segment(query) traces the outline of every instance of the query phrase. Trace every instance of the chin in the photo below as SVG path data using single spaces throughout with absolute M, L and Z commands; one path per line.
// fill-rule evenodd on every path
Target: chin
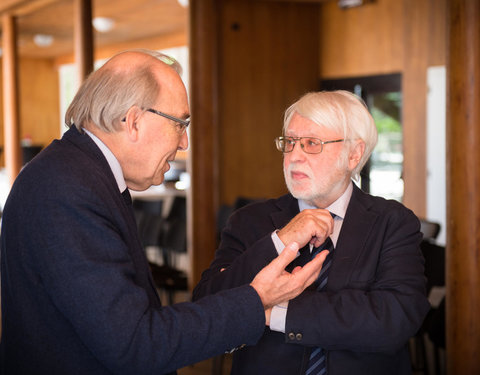
M 161 185 L 164 181 L 164 177 L 162 176 L 161 178 L 153 180 L 152 182 L 152 186 L 157 186 Z
M 287 187 L 289 191 L 295 198 L 304 200 L 308 200 L 312 198 L 313 197 L 313 193 L 311 188 L 310 187 L 300 186 L 297 184 L 291 182 L 287 182 Z

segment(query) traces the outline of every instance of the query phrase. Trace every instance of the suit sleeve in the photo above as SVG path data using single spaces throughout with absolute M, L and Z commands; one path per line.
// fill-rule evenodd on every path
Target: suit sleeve
M 195 300 L 207 295 L 213 294 L 221 291 L 250 283 L 259 271 L 271 262 L 278 254 L 271 238 L 271 233 L 275 228 L 266 224 L 271 221 L 265 217 L 263 210 L 257 210 L 255 205 L 238 210 L 230 217 L 222 234 L 221 243 L 209 268 L 203 272 L 200 282 L 193 291 L 193 299 Z
M 290 302 L 288 310 L 286 328 L 286 341 L 289 342 L 288 332 L 302 333 L 302 345 L 323 347 L 328 350 L 346 350 L 368 352 L 394 352 L 403 346 L 418 330 L 429 308 L 425 293 L 425 281 L 422 256 L 419 247 L 421 237 L 418 220 L 413 213 L 402 206 L 397 205 L 374 223 L 372 232 L 368 237 L 365 247 L 356 260 L 356 266 L 350 275 L 345 275 L 345 285 L 324 291 L 307 291 Z M 337 253 L 330 272 L 335 272 L 335 261 L 339 265 L 344 259 Z
M 219 354 L 238 345 L 255 343 L 263 332 L 265 323 L 263 306 L 255 290 L 248 285 L 205 298 L 195 303 L 185 303 L 164 307 L 152 307 L 144 288 L 135 283 L 135 272 L 130 253 L 118 224 L 119 216 L 114 206 L 99 198 L 98 189 L 60 184 L 38 205 L 38 199 L 31 198 L 31 215 L 35 229 L 27 236 L 36 250 L 29 260 L 31 268 L 39 270 L 39 279 L 56 308 L 96 358 L 113 373 L 165 373 Z M 44 214 L 47 206 L 49 214 Z

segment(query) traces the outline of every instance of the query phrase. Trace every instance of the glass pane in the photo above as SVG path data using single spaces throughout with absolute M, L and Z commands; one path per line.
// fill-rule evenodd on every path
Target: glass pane
M 381 93 L 368 95 L 367 102 L 377 127 L 378 133 L 378 142 L 376 147 L 372 154 L 370 161 L 370 193 L 376 195 L 395 200 L 402 201 L 404 188 L 402 176 L 403 160 L 403 154 L 402 143 L 403 141 L 401 119 L 402 98 L 400 92 L 391 92 L 389 93 Z

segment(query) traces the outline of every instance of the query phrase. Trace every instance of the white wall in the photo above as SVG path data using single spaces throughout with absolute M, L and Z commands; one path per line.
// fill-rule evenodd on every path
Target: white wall
M 446 245 L 446 70 L 444 66 L 427 68 L 427 83 L 428 87 L 427 102 L 427 206 L 427 219 L 441 224 L 441 230 L 437 239 L 438 244 Z

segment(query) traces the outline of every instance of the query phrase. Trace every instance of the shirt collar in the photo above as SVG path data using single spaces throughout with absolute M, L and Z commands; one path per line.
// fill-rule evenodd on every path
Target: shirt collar
M 351 182 L 347 188 L 341 196 L 329 206 L 325 208 L 329 211 L 334 214 L 339 218 L 343 220 L 345 216 L 348 205 L 352 195 L 353 189 L 353 182 Z M 318 208 L 310 205 L 303 200 L 298 200 L 299 207 L 300 211 L 307 209 L 313 209 Z
M 101 151 L 105 157 L 115 178 L 118 187 L 121 193 L 127 188 L 126 184 L 120 164 L 114 155 L 110 150 L 99 138 L 89 131 L 87 129 L 83 128 L 86 134 L 94 141 Z

